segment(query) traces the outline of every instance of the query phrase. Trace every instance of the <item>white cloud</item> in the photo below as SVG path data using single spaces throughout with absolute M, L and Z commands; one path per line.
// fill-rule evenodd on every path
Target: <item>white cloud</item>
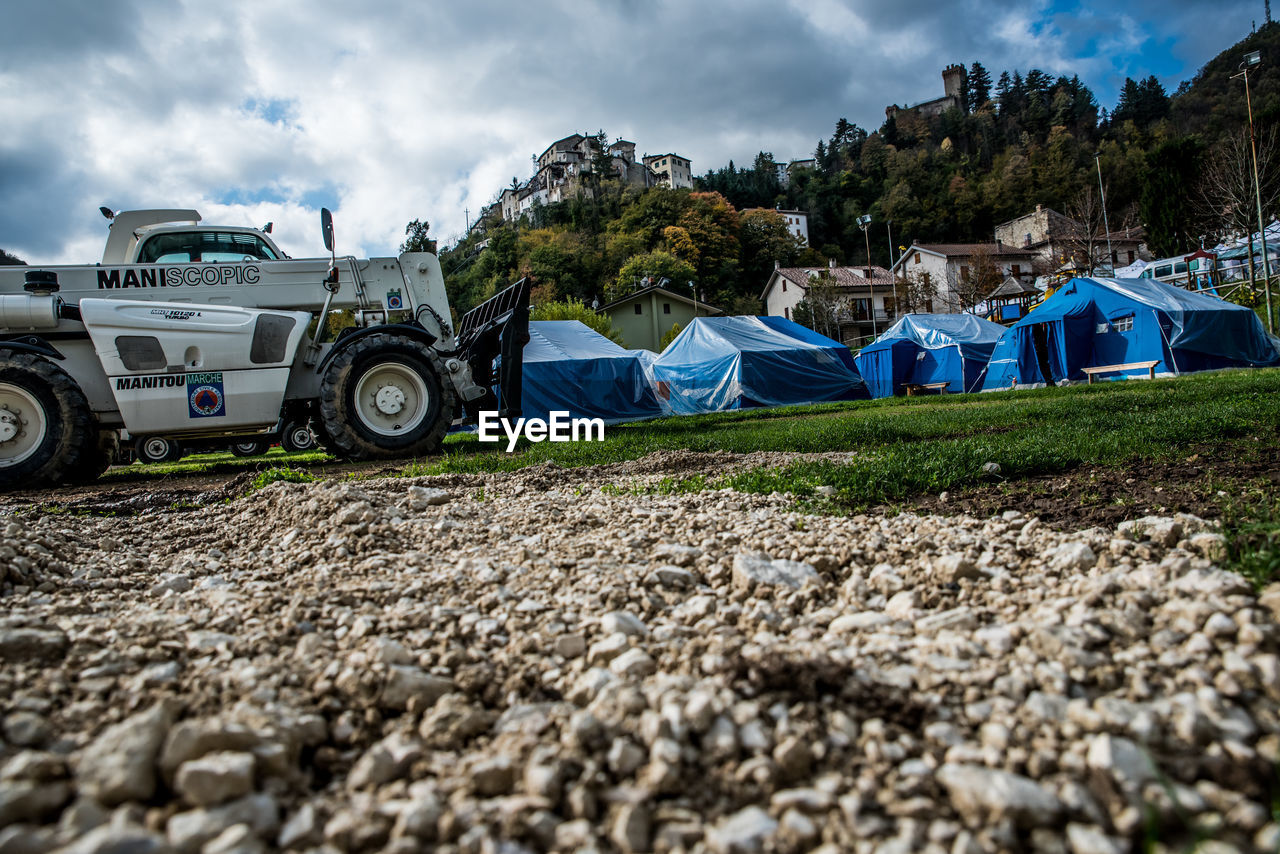
M 1168 24 L 1212 7 L 1219 22 L 1231 15 L 1203 3 L 1116 10 L 1102 4 L 1062 13 L 1043 1 L 1011 10 L 989 0 L 967 0 L 942 8 L 927 0 L 886 3 L 835 0 L 641 3 L 589 0 L 534 4 L 481 0 L 467 5 L 412 2 L 168 2 L 145 0 L 101 14 L 99 5 L 63 0 L 17 8 L 0 38 L 0 112 L 7 120 L 0 147 L 0 246 L 38 263 L 93 261 L 106 229 L 95 208 L 196 206 L 208 220 L 257 225 L 273 219 L 281 246 L 296 255 L 320 253 L 317 210 L 322 203 L 334 208 L 341 251 L 362 254 L 394 253 L 409 219 L 427 218 L 437 239 L 455 236 L 513 178 L 530 174 L 530 157 L 561 136 L 600 129 L 635 141 L 641 151 L 676 151 L 691 158 L 698 173 L 769 150 L 781 159 L 805 157 L 841 116 L 873 129 L 883 120 L 883 106 L 937 96 L 942 66 L 981 60 L 992 71 L 1037 66 L 1054 73 L 1079 73 L 1088 84 L 1116 86 L 1115 75 L 1146 73 L 1137 50 L 1158 49 L 1159 68 L 1169 68 Z M 1202 62 L 1227 43 L 1182 49 L 1190 62 Z M 1070 17 L 1087 21 L 1093 33 L 1077 32 Z

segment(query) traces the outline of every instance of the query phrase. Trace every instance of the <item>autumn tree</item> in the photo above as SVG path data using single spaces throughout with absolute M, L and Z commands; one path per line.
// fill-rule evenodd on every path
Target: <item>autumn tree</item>
M 837 341 L 840 336 L 840 315 L 845 307 L 845 301 L 840 295 L 833 280 L 827 277 L 811 276 L 804 297 L 793 310 L 792 317 L 796 322 Z
M 739 238 L 741 249 L 743 280 L 750 286 L 762 290 L 776 262 L 785 267 L 793 266 L 804 251 L 804 242 L 791 230 L 783 216 L 774 210 L 754 209 L 741 213 L 739 220 Z
M 1082 271 L 1084 275 L 1094 275 L 1098 267 L 1105 264 L 1109 266 L 1111 262 L 1106 256 L 1106 233 L 1103 209 L 1099 194 L 1092 184 L 1087 184 L 1068 203 L 1064 212 L 1071 223 L 1064 236 L 1064 244 L 1068 252 L 1068 258 L 1077 271 Z
M 938 297 L 938 284 L 928 271 L 918 270 L 895 279 L 894 288 L 894 301 L 895 309 L 899 316 L 903 314 L 928 312 L 933 310 L 934 302 Z
M 1261 134 L 1257 147 L 1257 189 L 1254 181 L 1253 154 L 1247 129 L 1228 135 L 1209 153 L 1199 188 L 1200 209 L 1207 222 L 1217 226 L 1219 233 L 1225 236 L 1247 235 L 1250 247 L 1249 260 L 1250 280 L 1255 279 L 1254 260 L 1254 236 L 1257 226 L 1257 207 L 1259 190 L 1264 215 L 1273 210 L 1280 192 L 1280 172 L 1275 161 L 1276 133 L 1274 127 Z
M 950 283 L 950 288 L 958 303 L 957 308 L 961 311 L 968 311 L 986 299 L 988 295 L 1002 283 L 1003 276 L 990 247 L 980 245 L 973 248 L 967 270 Z
M 620 269 L 614 282 L 606 290 L 606 302 L 612 302 L 635 290 L 652 285 L 660 286 L 684 294 L 691 294 L 691 284 L 698 275 L 693 266 L 669 253 L 662 251 L 655 251 L 633 257 Z

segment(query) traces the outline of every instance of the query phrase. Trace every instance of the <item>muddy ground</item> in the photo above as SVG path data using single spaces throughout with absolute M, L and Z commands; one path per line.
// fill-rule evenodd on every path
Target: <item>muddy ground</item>
M 991 482 L 939 494 L 922 494 L 896 504 L 874 509 L 883 513 L 911 511 L 943 515 L 969 514 L 981 518 L 1012 510 L 1037 515 L 1046 524 L 1062 530 L 1101 525 L 1112 526 L 1127 519 L 1184 512 L 1208 519 L 1219 519 L 1227 505 L 1253 494 L 1280 491 L 1280 456 L 1271 445 L 1257 440 L 1200 446 L 1184 458 L 1109 466 L 1086 466 L 1065 472 L 1022 478 L 995 478 Z M 211 473 L 158 475 L 153 467 L 138 465 L 114 469 L 109 477 L 88 485 L 16 492 L 0 496 L 0 513 L 43 507 L 65 512 L 125 516 L 159 511 L 192 510 L 245 495 L 258 472 L 280 465 L 280 461 L 247 460 L 221 464 Z M 671 451 L 617 464 L 571 469 L 544 464 L 516 478 L 549 487 L 599 484 L 640 485 L 664 478 L 702 474 L 709 477 L 818 457 L 838 462 L 845 454 L 800 455 L 777 452 L 746 454 Z M 396 475 L 402 464 L 384 461 L 362 463 L 285 463 L 319 479 L 340 478 L 368 479 Z M 484 479 L 479 476 L 451 475 L 431 480 L 476 487 Z

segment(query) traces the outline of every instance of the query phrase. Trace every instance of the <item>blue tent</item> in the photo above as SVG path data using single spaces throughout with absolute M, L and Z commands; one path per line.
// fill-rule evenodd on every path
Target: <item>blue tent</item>
M 668 395 L 672 411 L 682 414 L 864 398 L 868 396 L 847 347 L 785 318 L 766 316 L 695 318 L 661 354 L 651 368 L 660 392 Z
M 901 318 L 870 345 L 862 349 L 855 362 L 873 398 L 888 397 L 900 392 L 905 384 L 947 383 L 946 391 L 953 393 L 977 391 L 984 371 L 997 342 L 1007 329 L 1003 326 L 968 314 L 908 314 Z
M 1081 368 L 1157 360 L 1156 373 L 1166 376 L 1209 369 L 1280 365 L 1280 354 L 1252 310 L 1152 279 L 1078 279 L 1072 280 L 1005 332 L 991 355 L 983 391 L 1087 379 Z
M 547 418 L 550 411 L 568 411 L 571 417 L 601 418 L 608 424 L 661 416 L 664 412 L 646 375 L 643 359 L 634 351 L 628 351 L 578 321 L 534 321 L 529 324 L 530 339 L 524 350 L 522 397 L 522 410 L 525 417 Z

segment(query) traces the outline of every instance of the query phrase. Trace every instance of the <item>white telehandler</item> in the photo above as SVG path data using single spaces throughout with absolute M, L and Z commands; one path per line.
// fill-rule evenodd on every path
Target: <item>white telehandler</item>
M 333 454 L 352 459 L 426 455 L 436 450 L 454 417 L 491 409 L 510 417 L 519 413 L 522 349 L 528 338 L 528 284 L 522 280 L 471 311 L 453 328 L 440 265 L 433 253 L 361 260 L 335 256 L 332 215 L 322 209 L 321 221 L 328 258 L 291 260 L 275 245 L 266 229 L 202 225 L 195 210 L 144 210 L 115 213 L 101 209 L 111 222 L 102 262 L 93 266 L 0 267 L 0 490 L 96 479 L 116 458 L 122 432 L 145 460 L 169 455 L 177 442 L 229 445 L 300 439 L 308 426 Z M 330 311 L 350 311 L 355 323 L 330 335 Z

